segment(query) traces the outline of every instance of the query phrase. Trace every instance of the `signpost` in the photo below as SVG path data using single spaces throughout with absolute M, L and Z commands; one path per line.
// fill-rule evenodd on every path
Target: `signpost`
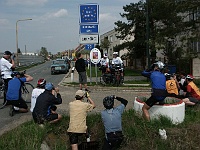
M 95 68 L 96 78 L 96 85 L 98 81 L 97 74 L 97 64 L 100 62 L 101 58 L 101 51 L 100 53 L 99 49 L 95 48 L 93 48 L 90 53 L 90 61 L 91 59 L 90 63 L 93 62 L 91 63 L 95 64 Z M 91 68 L 90 70 L 90 77 L 91 75 Z
M 91 62 L 92 60 L 95 65 L 96 71 L 96 82 L 97 80 L 97 64 L 96 62 L 100 61 L 101 55 L 100 51 L 98 49 L 94 48 L 94 44 L 100 43 L 99 42 L 99 5 L 94 3 L 89 3 L 87 4 L 81 4 L 79 8 L 80 17 L 79 22 L 80 27 L 79 30 L 79 42 L 80 44 L 84 44 L 86 48 L 87 49 L 91 50 L 90 55 L 90 84 L 91 82 Z

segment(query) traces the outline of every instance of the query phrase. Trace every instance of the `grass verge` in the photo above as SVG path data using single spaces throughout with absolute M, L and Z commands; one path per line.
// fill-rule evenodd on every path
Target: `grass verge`
M 122 117 L 122 122 L 125 139 L 122 145 L 122 150 L 132 150 L 136 149 L 145 150 L 156 150 L 154 149 L 163 150 L 174 149 L 178 150 L 185 149 L 200 149 L 199 143 L 200 133 L 200 109 L 199 105 L 194 107 L 186 107 L 185 121 L 181 124 L 177 125 L 172 124 L 168 118 L 162 116 L 158 119 L 152 120 L 151 122 L 147 122 L 140 117 L 134 110 L 129 110 L 125 111 Z M 46 141 L 52 150 L 63 150 L 70 149 L 69 141 L 68 136 L 66 132 L 68 127 L 69 121 L 69 117 L 65 116 L 62 121 L 54 125 L 46 124 L 45 128 L 41 128 L 32 121 L 25 123 L 1 136 L 0 139 L 0 150 L 17 150 L 21 149 L 34 150 L 39 150 L 42 142 Z M 91 134 L 91 139 L 99 142 L 101 147 L 104 136 L 104 128 L 102 123 L 100 114 L 90 114 L 87 118 L 87 124 Z M 166 129 L 168 138 L 166 140 L 162 140 L 159 135 L 158 132 L 159 129 Z M 81 139 L 81 141 L 85 141 L 85 139 Z

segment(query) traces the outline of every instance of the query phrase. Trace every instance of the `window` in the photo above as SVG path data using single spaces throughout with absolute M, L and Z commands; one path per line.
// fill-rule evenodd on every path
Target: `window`
M 110 42 L 113 42 L 113 36 L 111 34 L 110 38 Z

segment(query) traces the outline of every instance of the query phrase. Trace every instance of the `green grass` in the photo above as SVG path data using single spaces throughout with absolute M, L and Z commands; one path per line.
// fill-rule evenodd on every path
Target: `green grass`
M 183 149 L 199 149 L 200 127 L 200 113 L 199 106 L 194 107 L 186 107 L 185 121 L 183 123 L 176 125 L 172 124 L 168 118 L 160 116 L 160 119 L 155 119 L 150 122 L 145 121 L 141 116 L 137 115 L 134 110 L 129 110 L 125 111 L 122 117 L 123 132 L 125 136 L 125 140 L 122 145 L 124 150 L 128 149 L 129 150 L 135 149 L 146 150 L 156 150 Z M 54 125 L 46 124 L 44 129 L 39 127 L 31 121 L 21 125 L 15 129 L 8 132 L 0 137 L 0 150 L 17 150 L 21 149 L 30 150 L 39 150 L 42 142 L 44 139 L 48 144 L 52 150 L 63 150 L 70 149 L 69 140 L 66 131 L 68 127 L 69 121 L 69 117 L 65 116 L 62 121 Z M 101 146 L 104 136 L 104 129 L 100 114 L 90 114 L 87 118 L 87 124 L 92 136 L 91 135 L 92 140 L 98 140 Z M 167 132 L 168 139 L 164 140 L 160 139 L 158 132 L 159 129 L 165 129 Z
M 124 71 L 125 76 L 141 76 L 141 71 L 140 70 L 136 70 L 127 68 L 125 68 L 125 73 Z M 97 76 L 100 77 L 101 76 L 101 72 L 97 66 L 97 71 L 96 68 L 95 67 L 91 67 L 91 77 L 96 77 L 96 72 L 97 72 Z M 87 68 L 87 74 L 89 78 L 90 76 L 90 69 Z

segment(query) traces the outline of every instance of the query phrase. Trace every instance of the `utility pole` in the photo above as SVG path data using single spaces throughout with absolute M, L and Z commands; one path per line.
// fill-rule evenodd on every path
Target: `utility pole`
M 149 1 L 151 0 L 146 0 L 146 63 L 147 61 L 146 65 L 148 69 L 150 66 L 150 61 L 149 46 L 149 39 L 150 35 L 149 24 Z

